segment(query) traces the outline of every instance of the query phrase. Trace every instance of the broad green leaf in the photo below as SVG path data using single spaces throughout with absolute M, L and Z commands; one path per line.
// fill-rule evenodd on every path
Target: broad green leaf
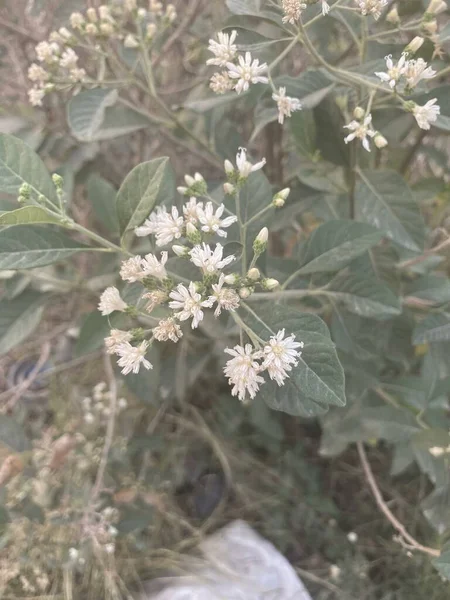
M 329 95 L 314 109 L 314 113 L 316 126 L 316 145 L 321 154 L 324 159 L 334 164 L 347 167 L 350 162 L 350 154 L 349 145 L 344 143 L 343 127 L 345 124 L 341 112 L 336 103 L 334 95 Z
M 330 80 L 323 70 L 308 70 L 296 77 L 292 77 L 284 75 L 275 79 L 274 83 L 277 88 L 282 87 L 286 87 L 286 91 L 287 95 L 297 98 L 301 101 L 303 110 L 314 108 L 330 93 L 334 86 L 334 82 Z
M 312 111 L 303 110 L 295 112 L 289 121 L 289 126 L 298 152 L 307 157 L 313 156 L 316 150 L 316 127 L 314 117 Z
M 125 383 L 129 390 L 137 396 L 142 401 L 146 404 L 156 405 L 159 399 L 159 388 L 161 372 L 160 363 L 160 353 L 157 345 L 153 345 L 150 349 L 146 356 L 153 366 L 152 370 L 141 369 L 138 374 L 131 373 L 125 377 Z
M 128 231 L 140 225 L 149 215 L 157 204 L 173 198 L 175 194 L 175 177 L 168 157 L 161 158 L 139 164 L 128 174 L 119 190 L 116 200 L 116 209 L 122 237 Z
M 388 319 L 401 313 L 401 305 L 398 298 L 389 288 L 373 278 L 369 278 L 362 274 L 356 274 L 344 273 L 334 279 L 326 289 L 326 293 L 336 300 L 343 303 L 348 311 L 352 312 L 360 316 L 380 320 Z
M 111 328 L 108 318 L 104 317 L 98 310 L 95 310 L 87 316 L 80 330 L 80 334 L 77 340 L 74 353 L 76 357 L 93 352 L 103 347 L 104 345 L 104 338 L 108 336 Z
M 2 414 L 0 417 L 0 445 L 5 446 L 10 451 L 20 453 L 30 449 L 31 448 L 31 444 L 25 433 L 23 427 L 13 418 Z
M 256 107 L 254 118 L 255 125 L 250 140 L 251 143 L 265 127 L 267 125 L 274 122 L 278 119 L 278 110 L 274 107 Z
M 112 184 L 97 174 L 94 174 L 89 177 L 87 184 L 87 190 L 88 198 L 93 208 L 98 221 L 106 228 L 113 233 L 119 233 L 119 225 L 116 210 L 116 203 L 115 201 L 117 192 Z
M 413 335 L 413 344 L 419 344 L 437 342 L 444 342 L 450 340 L 450 313 L 441 313 L 439 314 L 430 314 L 419 323 L 414 330 Z
M 121 105 L 106 107 L 103 119 L 100 126 L 93 135 L 93 139 L 96 141 L 112 139 L 124 135 L 152 126 L 152 122 L 144 115 Z
M 18 195 L 20 186 L 25 182 L 29 185 L 34 196 L 43 195 L 55 204 L 58 202 L 56 190 L 48 171 L 44 164 L 37 154 L 26 144 L 22 141 L 10 135 L 2 134 L 0 137 L 0 191 L 5 192 L 9 194 Z
M 259 393 L 271 408 L 299 416 L 310 417 L 325 413 L 330 405 L 344 406 L 346 402 L 344 388 L 344 373 L 339 361 L 327 327 L 319 317 L 308 313 L 302 313 L 283 306 L 264 305 L 255 307 L 254 313 L 248 312 L 243 317 L 245 321 L 261 339 L 267 340 L 281 329 L 285 329 L 287 335 L 294 334 L 297 340 L 305 343 L 298 365 L 290 372 L 290 376 L 281 387 L 266 377 L 266 383 L 261 386 Z
M 39 324 L 43 313 L 44 307 L 45 296 L 39 293 L 31 291 L 27 291 L 12 300 L 0 300 L 0 356 L 8 352 L 27 338 Z
M 450 281 L 446 276 L 430 275 L 426 275 L 413 282 L 407 289 L 405 296 L 424 300 L 434 304 L 442 304 L 450 302 Z
M 261 0 L 226 0 L 226 4 L 228 8 L 233 14 L 244 15 L 257 15 L 261 8 Z
M 60 224 L 60 219 L 51 215 L 41 207 L 35 206 L 26 206 L 0 215 L 0 226 L 22 225 L 31 224 Z
M 338 349 L 352 355 L 356 356 L 361 360 L 368 360 L 378 354 L 376 343 L 380 337 L 377 331 L 378 325 L 373 320 L 369 321 L 365 319 L 357 318 L 354 314 L 350 314 L 340 306 L 335 305 L 330 326 L 332 337 Z
M 85 142 L 94 141 L 96 133 L 100 128 L 104 119 L 106 108 L 112 106 L 116 103 L 118 96 L 117 90 L 96 88 L 91 90 L 83 91 L 72 97 L 67 107 L 67 117 L 69 126 L 73 135 L 77 140 Z
M 367 250 L 377 244 L 383 238 L 383 233 L 368 224 L 347 220 L 337 220 L 325 223 L 316 229 L 312 234 L 307 244 L 305 254 L 302 259 L 304 266 L 300 269 L 299 274 L 339 271 Z
M 359 171 L 359 180 L 356 187 L 355 196 L 355 202 L 356 218 L 361 221 L 367 222 L 381 230 L 398 244 L 412 250 L 422 250 L 424 245 L 425 227 L 419 208 L 409 188 L 403 178 L 398 174 L 392 171 Z
M 45 266 L 65 259 L 80 251 L 93 249 L 73 239 L 64 234 L 45 227 L 28 225 L 19 225 L 14 227 L 8 227 L 0 232 L 0 270 L 9 269 L 25 269 Z

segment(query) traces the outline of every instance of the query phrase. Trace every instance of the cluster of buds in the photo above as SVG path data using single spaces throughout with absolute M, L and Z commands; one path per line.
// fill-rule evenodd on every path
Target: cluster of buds
M 83 421 L 90 426 L 95 425 L 93 424 L 103 425 L 107 422 L 111 414 L 111 410 L 109 405 L 112 397 L 111 392 L 107 387 L 106 382 L 100 382 L 93 387 L 91 396 L 87 396 L 83 398 L 81 403 L 83 414 Z M 128 405 L 126 398 L 119 398 L 117 402 L 117 408 L 116 412 L 119 413 L 126 409 Z
M 441 46 L 439 38 L 439 25 L 436 17 L 440 14 L 448 10 L 448 6 L 444 0 L 431 0 L 423 16 L 421 24 L 421 30 L 425 36 L 429 38 L 435 47 L 434 54 L 439 56 L 441 52 Z

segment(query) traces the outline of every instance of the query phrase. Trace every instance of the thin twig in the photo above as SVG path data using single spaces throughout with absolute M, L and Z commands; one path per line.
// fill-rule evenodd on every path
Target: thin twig
M 440 550 L 428 547 L 421 544 L 410 535 L 404 526 L 395 516 L 391 511 L 384 500 L 371 469 L 363 444 L 358 441 L 357 447 L 361 463 L 365 476 L 370 487 L 376 502 L 379 508 L 402 537 L 409 545 L 410 549 L 418 550 L 432 556 L 437 557 L 441 554 Z
M 404 268 L 409 267 L 424 261 L 430 256 L 436 254 L 450 246 L 450 237 L 449 237 L 436 246 L 427 250 L 421 255 L 408 260 L 398 264 L 398 268 Z

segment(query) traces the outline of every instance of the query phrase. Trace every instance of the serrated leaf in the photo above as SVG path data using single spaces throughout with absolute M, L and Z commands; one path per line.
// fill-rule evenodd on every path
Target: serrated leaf
M 89 177 L 87 184 L 87 190 L 88 198 L 93 208 L 98 221 L 113 233 L 119 233 L 119 225 L 116 210 L 116 190 L 112 184 L 97 174 L 94 174 Z
M 366 222 L 378 228 L 398 244 L 412 250 L 422 250 L 424 245 L 425 228 L 419 207 L 404 179 L 398 174 L 392 171 L 360 171 L 355 193 L 355 207 L 357 220 Z
M 395 294 L 389 288 L 378 281 L 360 274 L 349 274 L 345 273 L 337 278 L 327 287 L 327 294 L 344 304 L 347 310 L 360 316 L 380 320 L 388 319 L 401 313 L 401 305 L 399 300 Z
M 25 269 L 45 266 L 65 259 L 78 252 L 93 249 L 75 240 L 62 233 L 37 225 L 19 225 L 14 227 L 8 227 L 0 232 L 0 269 Z
M 114 105 L 118 97 L 118 92 L 115 90 L 97 88 L 91 90 L 83 91 L 72 97 L 67 107 L 67 117 L 69 126 L 74 137 L 80 141 L 86 142 L 94 140 L 96 134 L 103 122 L 106 108 Z
M 289 334 L 293 333 L 298 341 L 304 341 L 304 347 L 298 365 L 290 372 L 290 376 L 281 387 L 266 377 L 266 383 L 261 386 L 259 394 L 271 408 L 299 416 L 312 417 L 327 412 L 329 405 L 344 406 L 346 402 L 344 388 L 344 373 L 339 361 L 327 327 L 319 317 L 308 313 L 302 313 L 286 307 L 264 305 L 255 307 L 254 314 L 247 312 L 243 317 L 245 321 L 261 339 L 267 340 L 282 328 Z
M 157 204 L 165 200 L 169 200 L 175 196 L 175 177 L 168 157 L 164 157 L 137 165 L 127 176 L 119 190 L 116 200 L 116 208 L 120 230 L 122 237 L 128 231 L 140 225 L 149 215 Z
M 366 224 L 348 220 L 337 220 L 327 222 L 320 226 L 314 231 L 309 239 L 303 259 L 304 266 L 299 270 L 299 274 L 339 271 L 367 250 L 377 244 L 383 238 L 383 233 Z
M 39 324 L 43 313 L 44 307 L 45 296 L 37 292 L 31 291 L 27 291 L 12 300 L 0 300 L 0 355 L 3 355 L 19 344 L 29 336 Z
M 413 333 L 413 345 L 436 342 L 444 342 L 450 340 L 450 314 L 446 313 L 441 313 L 439 314 L 430 314 L 417 325 Z
M 24 225 L 27 224 L 60 224 L 60 220 L 56 217 L 51 215 L 41 207 L 35 206 L 26 206 L 15 210 L 3 213 L 0 216 L 0 226 Z
M 10 135 L 2 134 L 0 137 L 0 191 L 10 194 L 18 195 L 19 189 L 23 183 L 27 183 L 31 188 L 32 194 L 36 197 L 43 195 L 55 204 L 58 202 L 56 190 L 48 171 L 44 164 L 37 154 L 26 144 L 22 141 Z

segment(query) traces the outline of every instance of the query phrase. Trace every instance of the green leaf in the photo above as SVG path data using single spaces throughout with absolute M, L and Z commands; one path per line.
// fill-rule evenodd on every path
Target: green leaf
M 274 83 L 277 88 L 281 86 L 286 88 L 287 95 L 297 98 L 301 101 L 303 110 L 314 108 L 329 94 L 334 87 L 335 83 L 329 79 L 324 70 L 315 69 L 305 71 L 296 77 L 292 77 L 285 75 L 279 77 L 275 79 Z
M 413 333 L 413 345 L 436 342 L 444 342 L 450 340 L 450 313 L 441 313 L 439 314 L 430 314 L 417 325 Z
M 45 266 L 65 259 L 78 252 L 91 249 L 91 248 L 63 234 L 41 226 L 23 225 L 13 226 L 0 231 L 0 269 L 25 269 Z
M 341 112 L 336 103 L 334 95 L 329 95 L 314 109 L 314 113 L 316 126 L 316 145 L 321 154 L 324 159 L 337 165 L 344 166 L 348 166 L 350 162 L 349 145 L 344 143 L 343 127 L 345 124 Z
M 442 304 L 450 302 L 450 281 L 446 276 L 432 275 L 427 275 L 416 279 L 408 289 L 404 296 L 418 298 L 434 304 Z
M 160 354 L 157 346 L 153 344 L 146 356 L 153 366 L 152 370 L 141 369 L 138 374 L 131 373 L 125 377 L 125 383 L 129 390 L 134 394 L 142 401 L 146 404 L 156 405 L 159 399 L 159 387 L 161 370 L 160 365 Z
M 5 415 L 0 415 L 0 444 L 7 447 L 9 451 L 20 453 L 28 450 L 31 448 L 31 444 L 25 433 L 23 427 L 14 419 Z
M 112 139 L 124 135 L 149 127 L 153 124 L 146 116 L 133 110 L 121 105 L 108 107 L 105 110 L 104 117 L 99 128 L 94 132 L 93 139 L 96 141 Z
M 4 213 L 0 215 L 0 226 L 9 225 L 42 224 L 60 224 L 60 219 L 51 215 L 41 207 L 35 206 L 26 206 L 19 209 Z
M 157 204 L 173 198 L 175 194 L 175 177 L 168 157 L 161 158 L 139 164 L 128 174 L 119 190 L 116 200 L 116 207 L 120 229 L 122 237 L 128 231 L 140 225 L 149 215 Z
M 269 305 L 258 306 L 254 314 L 248 312 L 243 319 L 261 339 L 267 340 L 279 330 L 284 328 L 289 336 L 292 332 L 298 341 L 304 341 L 304 347 L 297 367 L 293 367 L 289 377 L 281 387 L 266 377 L 266 383 L 262 385 L 259 392 L 269 407 L 294 415 L 310 417 L 325 413 L 330 405 L 344 406 L 346 402 L 344 388 L 344 372 L 340 364 L 327 327 L 319 317 L 308 313 L 302 313 L 286 307 Z
M 110 321 L 97 310 L 95 310 L 87 316 L 81 328 L 79 337 L 76 344 L 74 353 L 76 357 L 93 352 L 103 347 L 104 345 L 104 338 L 108 336 L 111 328 Z
M 56 190 L 48 171 L 44 164 L 37 154 L 27 145 L 22 141 L 10 135 L 2 134 L 0 137 L 0 191 L 18 196 L 20 186 L 25 182 L 29 185 L 34 196 L 43 195 L 55 204 L 58 202 Z
M 77 140 L 85 142 L 94 141 L 96 133 L 100 128 L 103 122 L 106 108 L 115 104 L 118 97 L 118 92 L 114 89 L 112 90 L 97 88 L 90 90 L 84 91 L 72 97 L 67 107 L 67 117 L 69 126 L 73 135 Z
M 355 194 L 355 200 L 356 218 L 361 221 L 367 222 L 381 230 L 398 244 L 412 250 L 422 250 L 424 245 L 425 227 L 419 208 L 409 188 L 403 178 L 397 173 L 388 170 L 386 171 L 359 171 L 360 179 L 357 184 Z
M 433 564 L 440 574 L 441 576 L 450 581 L 450 542 L 443 548 L 439 557 L 433 559 Z
M 344 304 L 347 310 L 360 316 L 380 320 L 388 319 L 401 313 L 401 305 L 396 295 L 386 286 L 374 279 L 361 274 L 356 274 L 344 273 L 332 281 L 326 290 L 328 295 Z
M 261 6 L 261 0 L 226 0 L 226 4 L 228 8 L 233 14 L 244 15 L 256 15 L 260 12 Z
M 305 265 L 300 269 L 299 274 L 337 271 L 343 268 L 367 250 L 377 244 L 383 238 L 383 233 L 366 224 L 348 220 L 335 220 L 323 224 L 314 231 L 308 241 L 305 253 L 302 261 Z
M 316 150 L 316 127 L 313 113 L 311 111 L 304 110 L 294 113 L 289 121 L 290 130 L 293 136 L 297 150 L 304 156 L 309 157 L 313 156 Z
M 37 292 L 31 291 L 27 291 L 12 300 L 0 300 L 0 355 L 5 354 L 26 339 L 35 330 L 39 323 L 43 314 L 44 306 L 45 296 Z
M 119 225 L 116 210 L 116 190 L 112 184 L 97 174 L 94 174 L 89 177 L 87 184 L 87 190 L 88 198 L 92 206 L 98 221 L 113 233 L 119 233 Z

